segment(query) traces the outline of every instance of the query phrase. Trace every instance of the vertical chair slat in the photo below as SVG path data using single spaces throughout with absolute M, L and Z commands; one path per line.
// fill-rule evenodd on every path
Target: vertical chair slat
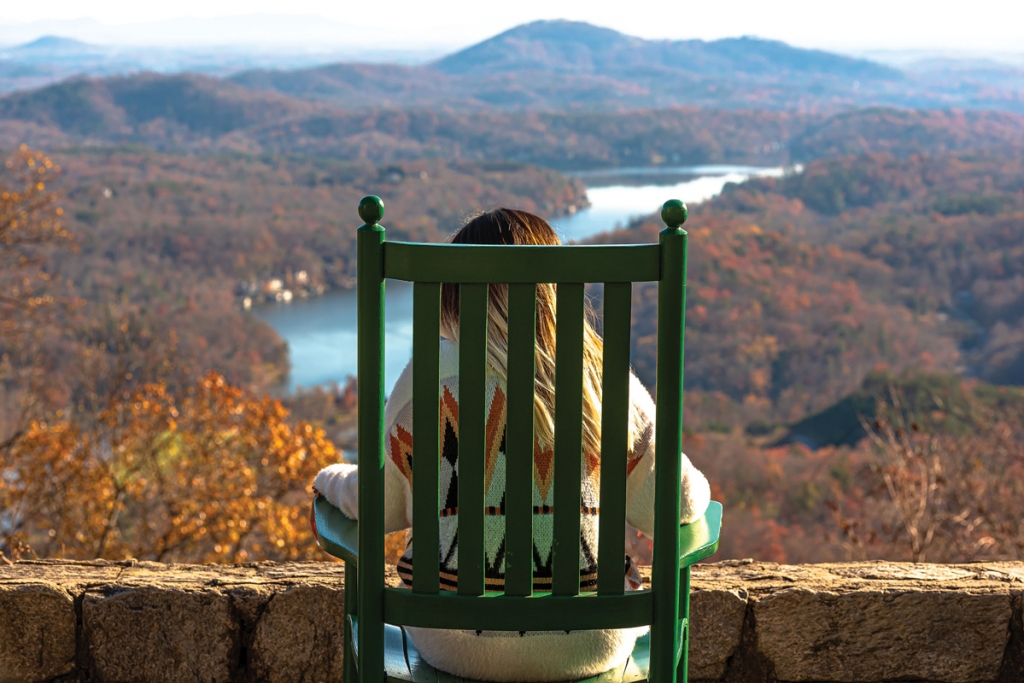
M 438 491 L 439 452 L 439 402 L 438 398 L 439 366 L 440 283 L 415 283 L 413 293 L 413 347 L 415 351 L 413 359 L 413 525 L 418 551 L 413 555 L 413 590 L 417 592 L 436 593 L 439 589 L 439 520 Z
M 488 284 L 461 284 L 460 290 L 459 381 L 458 532 L 458 593 L 465 595 L 481 595 L 484 591 L 484 500 L 487 326 Z
M 579 593 L 580 565 L 580 536 L 581 472 L 584 300 L 584 285 L 580 283 L 561 283 L 557 287 L 556 323 L 555 432 L 554 455 L 554 506 L 553 573 L 552 592 L 561 595 L 575 595 Z
M 625 500 L 627 465 L 629 402 L 629 370 L 631 295 L 631 283 L 606 283 L 604 287 L 603 325 L 604 335 L 602 391 L 600 517 L 598 563 L 598 592 L 602 594 L 622 594 L 624 589 L 623 566 L 625 555 Z
M 533 412 L 535 384 L 535 342 L 536 286 L 532 284 L 514 284 L 509 285 L 506 446 L 506 484 L 505 523 L 506 527 L 505 594 L 527 596 L 532 594 L 533 570 L 533 459 L 534 437 Z
M 385 308 L 384 249 L 385 232 L 379 221 L 383 214 L 383 205 L 378 198 L 365 198 L 360 204 L 360 215 L 366 222 L 358 231 L 358 311 L 357 368 L 362 382 L 358 394 L 358 427 L 359 517 L 357 602 L 363 626 L 357 634 L 360 663 L 358 674 L 360 683 L 368 683 L 373 680 L 372 670 L 384 668 L 384 637 L 383 608 L 384 576 L 381 570 L 384 564 L 384 467 L 385 463 L 384 422 L 384 330 Z
M 679 564 L 680 480 L 682 444 L 684 326 L 685 322 L 685 297 L 687 236 L 685 231 L 669 228 L 661 232 L 662 272 L 658 295 L 657 388 L 655 441 L 655 516 L 654 525 L 655 545 L 652 566 L 652 582 L 655 604 L 651 631 L 650 680 L 674 683 L 677 675 L 676 658 L 678 650 L 680 577 Z

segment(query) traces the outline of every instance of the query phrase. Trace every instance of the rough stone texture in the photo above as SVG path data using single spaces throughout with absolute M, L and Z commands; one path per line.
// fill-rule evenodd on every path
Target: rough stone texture
M 1018 683 L 1024 680 L 1024 598 L 1018 594 L 1014 599 L 1014 613 L 1010 626 L 1010 639 L 1002 663 L 998 683 Z
M 19 683 L 44 680 L 71 672 L 74 668 L 76 619 L 73 601 L 69 594 L 52 584 L 0 582 L 0 683 Z
M 741 590 L 698 590 L 693 592 L 690 605 L 691 635 L 689 654 L 690 668 L 690 678 L 697 679 L 720 680 L 725 674 L 729 659 L 734 656 L 739 645 L 747 604 L 747 591 Z
M 343 660 L 344 594 L 342 590 L 319 586 L 296 586 L 274 596 L 256 625 L 251 654 L 251 664 L 257 679 L 285 683 L 341 682 L 343 678 Z
M 996 680 L 1009 636 L 1012 597 L 1008 595 L 976 595 L 941 592 L 850 593 L 845 595 L 801 589 L 793 589 L 761 599 L 754 608 L 761 652 L 774 664 L 776 674 L 780 680 L 853 683 L 908 678 L 957 683 Z
M 746 588 L 749 592 L 747 630 L 724 678 L 730 681 L 799 681 L 865 683 L 901 680 L 927 681 L 933 683 L 1022 682 L 1008 673 L 1013 661 L 1024 661 L 1024 643 L 1010 639 L 1013 619 L 1020 619 L 1021 595 L 1024 585 L 1024 563 L 995 563 L 955 565 L 919 565 L 883 562 L 791 566 L 743 561 L 695 566 L 693 584 L 696 589 L 716 582 L 720 588 Z M 748 672 L 740 679 L 729 675 L 733 667 Z
M 343 564 L 334 562 L 205 566 L 96 562 L 24 562 L 0 566 L 0 682 L 229 681 L 335 681 L 342 677 Z M 942 566 L 878 563 L 790 566 L 743 561 L 699 565 L 693 569 L 691 680 L 733 683 L 831 682 L 840 683 L 887 683 L 900 680 L 934 683 L 1022 683 L 1024 679 L 1024 563 L 992 563 Z
M 140 587 L 131 589 L 116 588 L 104 593 L 86 592 L 82 606 L 83 630 L 93 679 L 107 683 L 142 681 L 161 683 L 187 680 L 205 683 L 222 683 L 230 680 L 237 656 L 238 624 L 233 615 L 228 597 L 218 591 L 197 592 L 156 587 Z

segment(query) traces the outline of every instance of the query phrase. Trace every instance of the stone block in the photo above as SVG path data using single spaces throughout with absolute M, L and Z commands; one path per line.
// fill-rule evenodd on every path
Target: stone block
M 257 680 L 272 681 L 276 683 L 329 683 L 342 681 L 344 648 L 344 593 L 342 587 L 334 588 L 323 586 L 295 586 L 273 596 L 256 623 L 250 653 L 250 666 Z
M 775 592 L 754 603 L 758 648 L 772 665 L 779 681 L 834 683 L 901 680 L 923 680 L 935 683 L 973 683 L 996 680 L 1008 639 L 1013 597 L 1005 594 L 980 595 L 963 592 L 917 590 L 885 592 L 864 590 L 841 594 L 800 589 Z
M 216 591 L 191 591 L 152 587 L 116 589 L 108 593 L 86 592 L 83 602 L 83 630 L 93 681 L 100 683 L 172 683 L 186 680 L 201 683 L 220 683 L 232 680 L 237 665 L 239 646 L 239 627 L 228 597 Z
M 697 590 L 692 594 L 690 607 L 691 631 L 689 654 L 689 677 L 695 680 L 718 680 L 724 677 L 729 658 L 733 656 L 739 647 L 747 601 L 747 591 L 742 590 Z
M 66 592 L 52 585 L 42 584 L 0 584 L 0 683 L 36 683 L 73 672 L 75 666 L 76 638 L 76 618 L 73 600 Z

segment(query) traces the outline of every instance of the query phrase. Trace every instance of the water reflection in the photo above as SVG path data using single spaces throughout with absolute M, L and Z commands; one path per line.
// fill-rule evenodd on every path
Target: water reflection
M 289 345 L 292 368 L 289 378 L 288 390 L 337 382 L 342 385 L 348 376 L 357 374 L 357 311 L 355 290 L 331 292 L 319 298 L 298 301 L 288 304 L 273 304 L 258 308 L 255 313 L 276 329 Z M 386 390 L 390 391 L 411 355 L 412 343 L 412 286 L 405 282 L 389 280 L 386 285 L 385 315 L 385 337 L 386 341 L 385 374 Z
M 719 194 L 727 183 L 741 183 L 752 177 L 777 177 L 783 175 L 785 169 L 724 166 L 705 166 L 701 167 L 680 167 L 676 169 L 662 169 L 662 172 L 681 171 L 716 173 L 671 184 L 654 184 L 636 185 L 618 184 L 605 186 L 589 187 L 587 194 L 592 206 L 569 217 L 554 219 L 551 223 L 565 240 L 579 240 L 626 225 L 632 218 L 657 212 L 665 201 L 671 198 L 680 199 L 689 204 L 695 204 L 710 199 Z M 614 173 L 601 171 L 592 172 L 586 176 L 587 180 L 596 181 L 600 178 L 640 175 L 637 171 L 648 171 L 652 169 L 615 169 Z M 648 184 L 653 179 L 647 178 Z

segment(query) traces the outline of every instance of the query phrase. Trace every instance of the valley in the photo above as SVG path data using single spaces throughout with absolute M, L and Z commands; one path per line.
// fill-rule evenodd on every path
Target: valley
M 439 242 L 475 212 L 506 205 L 543 215 L 569 238 L 597 243 L 655 243 L 661 228 L 656 205 L 676 192 L 691 203 L 686 360 L 686 452 L 709 476 L 740 528 L 725 555 L 790 561 L 909 556 L 883 529 L 893 518 L 879 481 L 880 451 L 865 438 L 904 418 L 954 450 L 982 452 L 1019 417 L 1024 375 L 1024 85 L 1013 69 L 987 75 L 961 70 L 948 84 L 933 73 L 749 38 L 708 41 L 647 41 L 586 24 L 538 21 L 422 63 L 255 64 L 219 72 L 83 71 L 53 82 L 20 81 L 0 98 L 0 149 L 8 159 L 4 202 L 17 172 L 34 181 L 35 148 L 44 150 L 53 170 L 44 183 L 74 244 L 18 245 L 0 279 L 0 309 L 25 328 L 0 340 L 0 451 L 9 434 L 33 433 L 62 453 L 64 435 L 106 419 L 116 425 L 148 396 L 171 411 L 213 387 L 281 400 L 273 415 L 327 431 L 316 447 L 324 458 L 351 446 L 358 387 L 352 382 L 356 204 L 367 193 L 385 198 L 388 238 Z M 655 382 L 657 296 L 652 286 L 634 286 L 630 361 L 644 384 Z M 408 357 L 408 289 L 389 285 L 390 378 Z M 7 304 L 26 298 L 25 263 L 39 269 L 24 311 Z M 9 61 L 0 61 L 0 80 L 13 78 Z M 288 291 L 292 304 L 262 304 Z M 951 544 L 944 551 L 950 559 L 969 557 Z M 589 292 L 600 311 L 600 287 Z

